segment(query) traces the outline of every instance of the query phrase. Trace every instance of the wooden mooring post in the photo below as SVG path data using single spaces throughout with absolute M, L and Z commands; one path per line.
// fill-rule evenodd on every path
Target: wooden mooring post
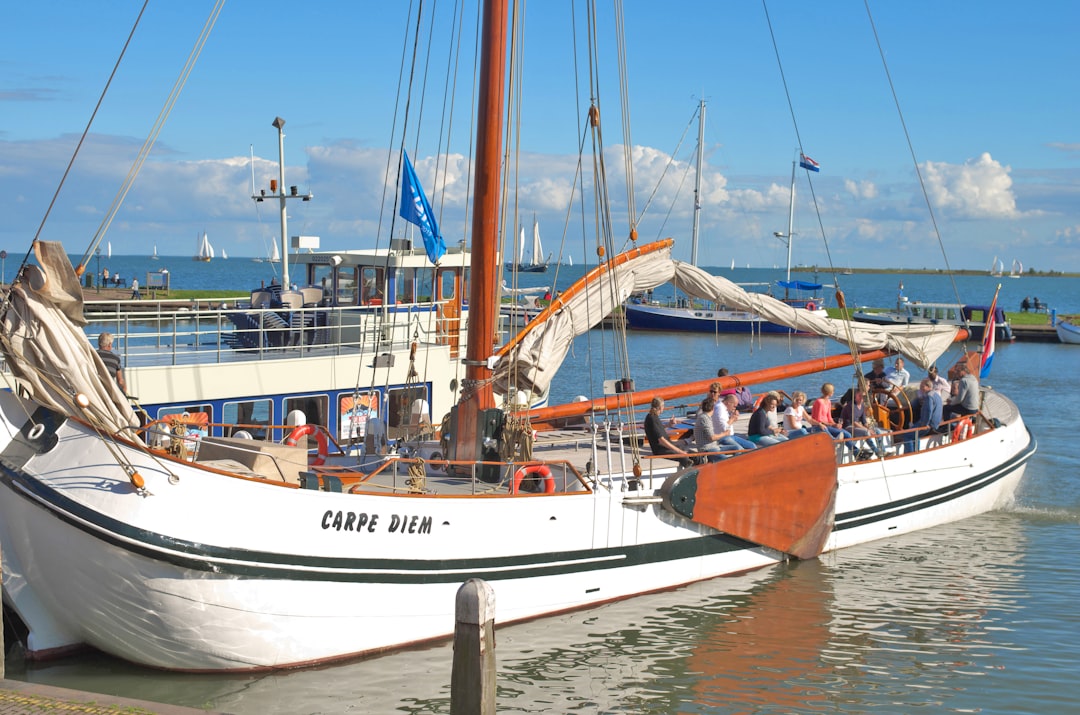
M 496 675 L 494 625 L 495 603 L 494 591 L 488 583 L 480 579 L 470 579 L 459 588 L 456 595 L 454 648 L 451 687 L 451 715 L 495 715 L 495 683 Z

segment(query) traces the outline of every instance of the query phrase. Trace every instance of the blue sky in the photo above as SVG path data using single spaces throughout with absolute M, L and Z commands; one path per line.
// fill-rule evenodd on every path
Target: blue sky
M 700 97 L 707 101 L 699 264 L 782 265 L 785 251 L 772 232 L 786 231 L 791 163 L 799 145 L 823 167 L 812 179 L 815 208 L 805 173 L 799 171 L 794 263 L 827 265 L 826 244 L 837 267 L 943 267 L 944 262 L 863 3 L 771 0 L 767 5 L 792 105 L 788 106 L 763 6 L 758 0 L 637 2 L 624 6 L 635 202 L 641 238 L 676 237 L 676 257 L 689 258 L 695 128 L 688 125 Z M 274 209 L 250 201 L 252 144 L 258 185 L 277 175 L 276 115 L 286 119 L 286 181 L 316 195 L 313 202 L 290 204 L 290 234 L 320 235 L 325 248 L 372 247 L 392 231 L 383 178 L 390 148 L 400 145 L 399 71 L 410 21 L 407 2 L 307 3 L 233 1 L 228 3 L 123 207 L 106 233 L 114 252 L 191 256 L 202 230 L 233 256 L 264 254 L 279 229 Z M 951 266 L 988 269 L 994 256 L 1040 270 L 1080 271 L 1080 46 L 1080 4 L 1064 0 L 1035 3 L 914 0 L 902 3 L 870 0 L 873 19 Z M 0 43 L 0 247 L 22 254 L 41 220 L 139 10 L 140 2 L 44 2 L 7 6 Z M 42 234 L 80 254 L 97 230 L 176 79 L 213 5 L 204 0 L 150 5 Z M 582 2 L 530 2 L 525 34 L 518 210 L 522 223 L 538 216 L 547 248 L 583 260 L 582 237 L 564 231 L 579 138 L 578 117 L 587 105 L 583 46 L 586 29 Z M 437 17 L 422 113 L 419 89 L 412 94 L 407 145 L 450 243 L 465 236 L 472 44 L 461 50 L 453 115 L 444 109 L 452 3 L 428 4 Z M 600 100 L 617 235 L 625 235 L 628 221 L 620 99 L 609 1 L 599 3 Z M 436 155 L 449 153 L 448 173 L 434 181 Z M 463 34 L 472 34 L 476 11 L 469 0 Z

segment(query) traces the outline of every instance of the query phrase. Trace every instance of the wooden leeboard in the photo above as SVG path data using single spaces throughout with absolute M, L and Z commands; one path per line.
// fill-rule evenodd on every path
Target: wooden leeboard
M 803 559 L 816 557 L 820 554 L 833 527 L 837 483 L 836 444 L 825 432 L 811 435 L 772 446 L 744 452 L 725 460 L 688 469 L 669 477 L 661 490 L 665 507 L 697 523 L 703 524 L 750 542 L 778 550 Z

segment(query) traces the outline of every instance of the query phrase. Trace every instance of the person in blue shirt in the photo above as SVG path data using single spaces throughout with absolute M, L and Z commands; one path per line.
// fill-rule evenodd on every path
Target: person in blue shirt
M 934 382 L 928 378 L 924 378 L 920 384 L 920 412 L 919 419 L 911 425 L 912 430 L 901 435 L 904 450 L 918 450 L 919 438 L 938 433 L 942 418 L 942 400 L 940 395 L 934 388 Z

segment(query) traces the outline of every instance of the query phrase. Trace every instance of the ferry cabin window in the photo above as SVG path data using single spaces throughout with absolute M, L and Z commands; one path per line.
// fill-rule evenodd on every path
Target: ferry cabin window
M 332 303 L 334 294 L 333 281 L 333 266 L 325 264 L 314 264 L 310 266 L 309 285 L 317 286 L 322 289 L 323 297 L 323 302 L 328 305 Z
M 362 287 L 361 300 L 361 305 L 380 305 L 383 297 L 383 270 L 369 266 L 361 267 L 361 283 Z
M 158 409 L 158 419 L 163 419 L 172 415 L 179 415 L 186 412 L 190 415 L 197 413 L 201 413 L 205 414 L 208 422 L 213 422 L 213 410 L 212 405 L 206 404 L 201 405 L 192 405 L 186 406 L 164 407 Z
M 329 399 L 328 395 L 309 395 L 285 398 L 283 402 L 285 421 L 293 410 L 299 410 L 305 416 L 305 423 L 329 427 L 328 419 Z M 287 436 L 287 432 L 283 437 Z
M 271 438 L 271 431 L 268 427 L 273 424 L 273 403 L 271 399 L 260 399 L 247 401 L 225 402 L 222 409 L 222 421 L 225 426 L 223 430 L 226 437 L 234 437 L 239 432 L 245 432 L 257 440 L 267 440 Z
M 455 270 L 451 269 L 444 269 L 439 271 L 439 279 L 440 299 L 444 301 L 448 301 L 453 299 L 455 295 L 455 283 L 457 274 Z
M 434 297 L 434 269 L 425 268 L 416 270 L 416 298 L 417 302 L 431 302 Z
M 337 300 L 336 305 L 342 306 L 351 305 L 356 305 L 358 296 L 357 269 L 353 267 L 341 266 L 337 268 L 336 283 L 336 290 Z
M 194 405 L 159 408 L 157 418 L 163 420 L 174 415 L 188 415 L 187 421 L 188 425 L 187 433 L 189 438 L 194 439 L 208 436 L 210 432 L 209 424 L 213 422 L 213 409 L 210 404 Z
M 367 424 L 369 420 L 376 420 L 380 418 L 381 394 L 377 391 L 368 392 L 341 394 L 338 400 L 338 429 L 339 439 L 343 442 L 354 440 L 363 440 L 367 432 Z
M 426 386 L 416 386 L 388 390 L 387 425 L 387 436 L 393 440 L 408 434 L 416 434 L 423 425 L 430 424 L 430 404 Z
M 413 303 L 415 295 L 415 278 L 414 269 L 404 268 L 399 268 L 395 270 L 394 279 L 394 292 L 395 302 L 399 304 Z

